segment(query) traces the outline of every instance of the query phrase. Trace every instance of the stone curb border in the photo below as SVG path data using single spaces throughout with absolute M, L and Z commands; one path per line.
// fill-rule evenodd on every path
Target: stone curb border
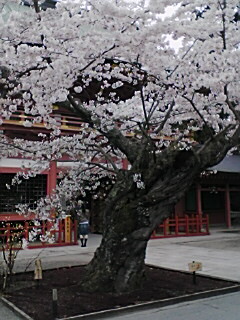
M 0 298 L 0 299 L 6 307 L 7 307 L 22 319 L 25 320 L 35 320 L 29 316 L 24 312 L 16 306 L 11 302 L 6 299 L 7 298 L 1 297 Z
M 165 299 L 152 301 L 135 305 L 118 308 L 91 313 L 64 318 L 58 318 L 58 320 L 85 320 L 89 319 L 93 320 L 106 319 L 112 316 L 123 315 L 126 313 L 154 308 L 160 308 L 171 305 L 184 302 L 192 301 L 204 298 L 231 293 L 235 292 L 240 291 L 240 285 L 236 285 L 228 287 L 201 292 L 188 295 L 184 295 L 179 297 Z

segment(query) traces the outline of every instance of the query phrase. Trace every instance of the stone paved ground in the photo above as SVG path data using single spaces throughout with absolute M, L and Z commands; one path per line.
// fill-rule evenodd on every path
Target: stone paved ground
M 239 304 L 240 298 L 240 293 L 235 293 L 204 299 L 198 300 L 190 302 L 180 303 L 175 305 L 162 308 L 156 308 L 148 310 L 136 312 L 133 312 L 119 316 L 111 317 L 110 320 L 178 320 L 240 320 L 240 308 Z
M 231 232 L 224 230 L 213 230 L 210 236 L 194 237 L 186 237 L 166 239 L 156 240 L 151 240 L 148 245 L 146 262 L 150 264 L 162 266 L 163 267 L 186 271 L 188 270 L 188 263 L 192 261 L 199 261 L 203 263 L 203 271 L 199 273 L 233 280 L 240 281 L 240 235 L 239 230 L 232 230 L 235 232 Z
M 20 317 L 8 308 L 0 301 L 0 320 L 20 320 L 20 319 L 22 320 L 22 318 Z

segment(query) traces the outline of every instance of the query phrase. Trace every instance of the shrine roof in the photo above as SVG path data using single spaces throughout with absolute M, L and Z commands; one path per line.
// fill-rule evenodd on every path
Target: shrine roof
M 240 155 L 229 155 L 231 156 L 227 156 L 218 164 L 217 165 L 210 168 L 207 170 L 216 170 L 220 172 L 221 172 L 240 173 Z

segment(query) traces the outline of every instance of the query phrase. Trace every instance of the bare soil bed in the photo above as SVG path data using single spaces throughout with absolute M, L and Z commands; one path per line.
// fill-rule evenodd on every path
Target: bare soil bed
M 80 266 L 78 267 L 64 268 L 52 270 L 44 271 L 43 275 L 43 279 L 38 285 L 33 279 L 33 273 L 27 273 L 14 275 L 11 288 L 5 297 L 29 315 L 36 320 L 52 320 L 52 289 L 57 288 L 58 292 L 59 318 L 110 309 L 118 308 L 123 306 L 134 305 L 139 303 L 184 295 L 208 290 L 228 287 L 237 284 L 233 282 L 220 280 L 199 276 L 197 276 L 197 284 L 193 284 L 192 275 L 185 273 L 147 266 L 146 267 L 146 278 L 141 289 L 135 291 L 128 294 L 118 295 L 106 293 L 102 294 L 96 293 L 93 294 L 82 291 L 79 282 L 83 276 L 85 271 L 84 267 Z

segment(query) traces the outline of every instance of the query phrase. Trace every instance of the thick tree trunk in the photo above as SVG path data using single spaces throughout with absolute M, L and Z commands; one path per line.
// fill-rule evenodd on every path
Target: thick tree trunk
M 103 237 L 100 246 L 95 253 L 94 257 L 87 268 L 87 273 L 83 283 L 85 290 L 92 291 L 108 291 L 120 293 L 127 291 L 132 291 L 140 286 L 145 275 L 144 263 L 147 244 L 150 237 L 157 224 L 165 217 L 169 215 L 173 207 L 172 203 L 165 202 L 149 207 L 144 207 L 142 203 L 142 196 L 147 192 L 133 187 L 133 183 L 123 179 L 115 185 L 106 203 Z
M 116 292 L 118 293 L 133 290 L 140 286 L 144 277 L 144 266 L 145 252 L 147 244 L 147 239 L 140 240 L 132 239 L 130 235 L 127 235 L 121 239 L 115 237 L 111 237 L 111 231 L 107 238 L 104 237 L 100 246 L 97 250 L 93 259 L 87 269 L 87 278 L 85 279 L 84 286 L 87 290 L 92 291 Z

